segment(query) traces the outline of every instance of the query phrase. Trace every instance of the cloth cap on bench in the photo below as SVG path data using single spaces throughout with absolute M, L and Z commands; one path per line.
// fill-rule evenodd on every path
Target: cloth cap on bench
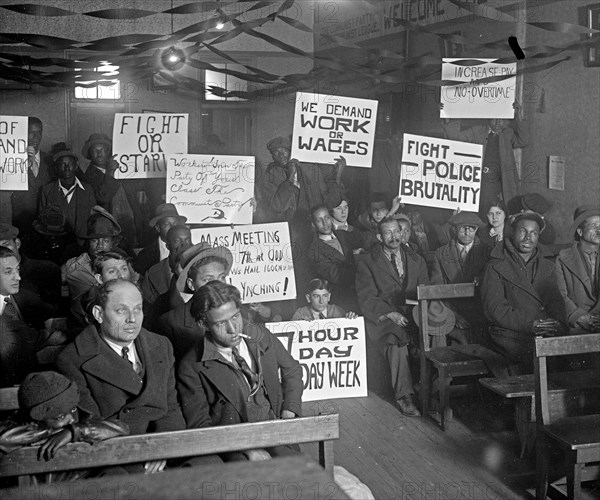
M 42 420 L 56 417 L 61 414 L 67 413 L 79 403 L 79 392 L 76 384 L 57 372 L 47 371 L 46 372 L 30 373 L 23 381 L 19 388 L 18 395 L 19 406 L 29 414 L 32 419 L 37 420 Z

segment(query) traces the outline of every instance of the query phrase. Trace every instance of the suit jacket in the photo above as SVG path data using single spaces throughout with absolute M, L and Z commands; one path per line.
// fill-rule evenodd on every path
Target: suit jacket
M 156 331 L 170 340 L 173 347 L 175 359 L 178 361 L 198 342 L 204 337 L 204 331 L 193 317 L 191 313 L 191 300 L 181 306 L 167 312 L 159 318 Z
M 20 287 L 31 291 L 38 295 L 42 301 L 48 304 L 58 304 L 61 299 L 61 274 L 60 267 L 56 264 L 48 260 L 34 259 L 28 257 L 20 252 L 20 272 L 21 278 Z
M 159 247 L 158 238 L 151 243 L 140 251 L 136 257 L 133 263 L 133 267 L 136 272 L 143 276 L 152 266 L 160 262 L 160 251 Z
M 96 200 L 92 186 L 86 183 L 82 183 L 84 190 L 77 185 L 71 202 L 76 204 L 73 211 L 67 210 L 68 205 L 66 200 L 59 185 L 59 179 L 42 187 L 41 191 L 39 207 L 39 211 L 48 206 L 55 205 L 62 208 L 67 220 L 67 227 L 78 236 L 85 235 L 87 231 L 87 223 L 91 210 L 96 204 Z
M 107 175 L 97 168 L 90 164 L 84 173 L 81 169 L 78 169 L 76 175 L 82 181 L 92 186 L 96 200 L 102 207 L 110 211 L 111 209 L 111 201 L 116 194 L 120 184 L 118 180 Z
M 139 376 L 132 368 L 130 363 L 121 357 L 102 340 L 95 325 L 89 325 L 59 355 L 56 362 L 57 370 L 77 383 L 80 393 L 79 406 L 92 415 L 120 420 L 128 425 L 132 434 L 142 434 L 152 432 L 164 432 L 184 429 L 185 425 L 177 399 L 174 372 L 174 361 L 172 348 L 168 340 L 143 328 L 135 341 L 135 346 L 144 368 L 143 377 Z
M 401 246 L 405 256 L 405 288 L 394 270 L 390 261 L 384 253 L 382 245 L 374 247 L 372 252 L 359 260 L 356 275 L 356 288 L 360 306 L 367 323 L 367 331 L 374 341 L 379 341 L 387 334 L 392 333 L 402 342 L 408 342 L 408 337 L 403 328 L 394 328 L 390 321 L 384 321 L 378 324 L 378 319 L 382 316 L 394 311 L 401 312 L 406 316 L 407 313 L 405 299 L 416 299 L 417 286 L 421 284 L 429 285 L 429 278 L 425 261 L 411 247 Z
M 564 302 L 567 318 L 570 326 L 575 328 L 577 320 L 583 315 L 589 313 L 600 314 L 600 300 L 599 296 L 594 294 L 593 285 L 580 252 L 577 243 L 570 248 L 561 250 L 556 259 L 555 278 L 557 285 Z
M 153 304 L 159 296 L 169 291 L 173 274 L 170 268 L 169 259 L 165 258 L 156 264 L 150 267 L 144 277 L 142 284 L 142 291 L 145 299 L 151 304 Z
M 194 349 L 189 351 L 181 362 L 178 371 L 178 388 L 188 428 L 234 424 L 248 421 L 246 402 L 238 383 L 236 374 L 230 364 L 219 355 L 214 344 L 205 337 L 203 342 L 199 342 Z M 301 416 L 301 398 L 303 390 L 302 369 L 299 363 L 289 354 L 280 341 L 261 325 L 245 323 L 243 331 L 252 338 L 245 340 L 251 355 L 256 362 L 258 373 L 262 374 L 267 397 L 273 412 L 278 419 L 284 409 Z M 282 375 L 280 383 L 278 372 Z
M 313 314 L 309 306 L 304 306 L 297 309 L 293 315 L 290 321 L 315 321 Z M 345 318 L 346 313 L 343 309 L 334 304 L 328 304 L 326 314 L 327 318 Z

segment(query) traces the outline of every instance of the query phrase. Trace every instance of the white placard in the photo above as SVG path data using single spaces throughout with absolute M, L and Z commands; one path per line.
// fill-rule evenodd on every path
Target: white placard
M 251 303 L 293 299 L 296 298 L 296 292 L 293 261 L 288 222 L 276 223 L 230 227 L 232 226 L 196 229 L 192 229 L 192 240 L 196 245 L 203 242 L 213 246 L 225 246 L 233 253 L 233 264 L 228 277 L 228 281 L 239 289 L 243 303 Z
M 453 209 L 459 208 L 463 211 L 477 212 L 479 208 L 482 165 L 482 145 L 407 134 L 404 135 L 399 195 L 403 203 L 434 207 Z
M 232 156 L 175 154 L 177 155 L 167 155 L 167 181 L 166 202 L 175 204 L 180 215 L 187 217 L 187 223 L 218 224 L 251 224 L 253 212 L 251 201 L 254 195 L 254 186 L 255 158 L 248 156 Z
M 440 111 L 440 118 L 497 118 L 510 119 L 514 118 L 514 110 L 517 63 L 499 64 L 495 63 L 496 59 L 480 59 L 468 58 L 470 62 L 479 60 L 479 63 L 466 65 L 454 64 L 455 61 L 465 61 L 467 58 L 444 58 L 442 66 L 441 80 L 464 81 L 465 84 L 441 86 L 441 102 L 444 106 Z M 478 83 L 478 81 L 488 78 L 503 77 L 507 75 L 514 75 L 508 78 L 496 82 Z
M 549 189 L 564 191 L 565 187 L 565 158 L 561 156 L 555 156 L 551 155 L 548 160 L 549 166 L 549 175 L 548 177 Z
M 348 166 L 371 168 L 378 101 L 321 94 L 302 93 L 298 92 L 296 98 L 291 157 L 302 162 L 332 164 L 342 155 L 345 159 Z
M 367 396 L 367 375 L 364 318 L 360 317 L 355 319 L 335 318 L 313 321 L 296 321 L 273 323 L 267 323 L 266 327 L 279 339 L 290 353 L 302 365 L 304 388 L 302 401 L 312 401 L 325 399 Z
M 175 114 L 141 113 L 115 113 L 113 132 L 113 156 L 120 166 L 115 172 L 115 178 L 120 179 L 160 178 L 166 177 L 166 155 L 173 153 L 187 153 L 188 143 L 188 114 L 184 113 Z
M 28 161 L 26 152 L 28 140 L 28 117 L 24 116 L 18 116 L 0 115 L 0 190 L 21 191 L 28 191 Z

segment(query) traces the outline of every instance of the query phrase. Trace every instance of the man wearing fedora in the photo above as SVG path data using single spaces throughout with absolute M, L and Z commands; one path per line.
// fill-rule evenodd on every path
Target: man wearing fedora
M 149 245 L 142 249 L 138 254 L 133 264 L 134 270 L 143 276 L 152 266 L 169 256 L 169 250 L 167 246 L 167 233 L 174 225 L 183 225 L 187 221 L 186 217 L 180 216 L 175 205 L 169 203 L 161 204 L 156 208 L 155 215 L 149 222 L 149 225 L 158 233 L 158 237 Z
M 532 373 L 534 340 L 535 335 L 555 335 L 564 332 L 566 328 L 565 307 L 554 277 L 554 265 L 552 261 L 544 257 L 537 247 L 540 233 L 544 230 L 545 222 L 541 215 L 532 211 L 523 211 L 511 217 L 512 236 L 493 248 L 481 282 L 481 296 L 484 314 L 490 322 L 490 331 L 491 347 L 505 357 L 509 374 L 514 375 Z
M 76 234 L 85 234 L 87 222 L 92 209 L 96 204 L 96 200 L 92 186 L 79 180 L 75 175 L 78 168 L 78 155 L 73 152 L 65 149 L 56 152 L 53 157 L 55 168 L 58 174 L 58 179 L 42 187 L 39 206 L 39 212 L 52 205 L 60 207 L 65 216 L 67 231 Z
M 600 207 L 591 205 L 582 205 L 575 210 L 573 223 L 570 230 L 570 234 L 574 235 L 576 242 L 569 248 L 561 250 L 556 260 L 556 281 L 565 304 L 569 327 L 576 331 L 600 331 L 600 273 L 599 269 L 600 259 L 598 255 L 600 244 Z

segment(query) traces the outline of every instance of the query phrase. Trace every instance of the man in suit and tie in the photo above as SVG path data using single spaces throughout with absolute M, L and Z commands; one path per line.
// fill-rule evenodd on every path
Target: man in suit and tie
M 408 352 L 409 334 L 416 331 L 416 326 L 411 318 L 410 307 L 406 303 L 406 299 L 416 299 L 417 285 L 429 284 L 429 278 L 425 261 L 410 247 L 401 243 L 410 235 L 410 221 L 406 218 L 384 218 L 378 225 L 378 238 L 380 245 L 375 246 L 372 251 L 358 262 L 356 277 L 356 288 L 360 305 L 366 320 L 366 328 L 370 342 L 367 347 L 383 355 L 389 365 L 392 386 L 398 408 L 406 416 L 413 417 L 421 415 L 413 400 L 414 392 Z M 377 356 L 370 355 L 371 365 Z

